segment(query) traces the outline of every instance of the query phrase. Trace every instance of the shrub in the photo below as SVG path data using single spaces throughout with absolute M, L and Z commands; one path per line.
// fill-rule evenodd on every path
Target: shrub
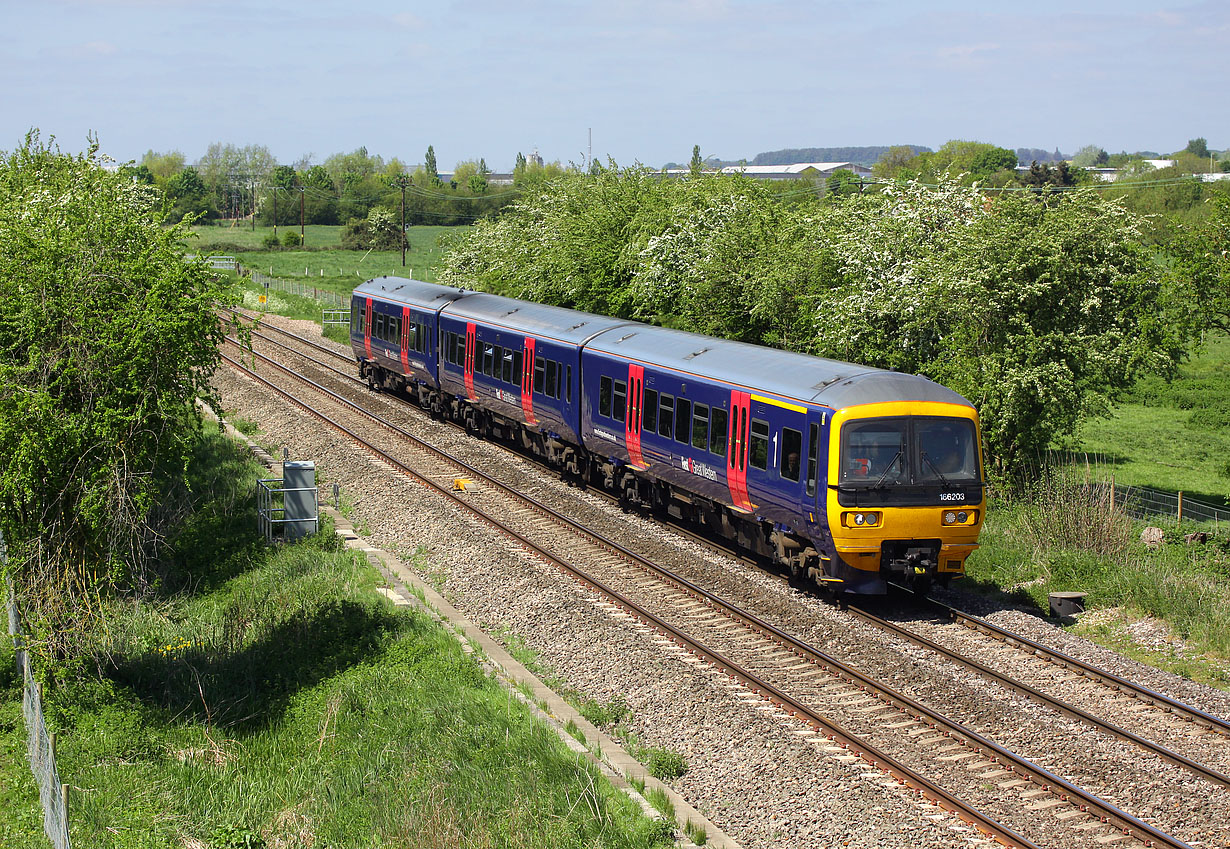
M 303 238 L 301 234 L 292 230 L 288 230 L 282 238 L 282 245 L 286 247 L 300 247 L 303 243 Z
M 275 231 L 269 231 L 262 239 L 262 243 L 266 248 L 273 249 L 277 248 L 281 245 L 278 236 Z

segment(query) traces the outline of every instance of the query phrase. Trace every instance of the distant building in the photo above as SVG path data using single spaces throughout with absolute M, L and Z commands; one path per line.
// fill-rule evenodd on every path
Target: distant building
M 839 170 L 849 171 L 861 176 L 870 176 L 873 171 L 865 166 L 849 162 L 825 162 L 823 163 L 798 163 L 786 165 L 764 165 L 760 166 L 746 165 L 726 166 L 715 172 L 710 169 L 705 169 L 705 173 L 740 174 L 758 179 L 773 180 L 783 180 L 806 179 L 817 180 L 826 179 Z M 673 168 L 661 172 L 664 177 L 686 177 L 692 172 L 686 168 L 677 169 Z

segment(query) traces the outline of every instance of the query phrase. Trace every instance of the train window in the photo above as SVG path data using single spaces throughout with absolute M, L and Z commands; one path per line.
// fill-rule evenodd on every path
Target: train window
M 558 365 L 556 361 L 546 361 L 545 366 L 545 394 L 550 397 L 558 397 L 557 374 Z
M 752 419 L 751 423 L 750 452 L 750 464 L 755 467 L 764 470 L 768 468 L 768 444 L 769 424 L 764 420 Z
M 607 418 L 611 418 L 612 394 L 612 378 L 606 376 L 600 377 L 599 406 L 599 414 Z
M 658 432 L 660 435 L 669 439 L 673 436 L 674 418 L 674 404 L 675 400 L 673 396 L 664 393 L 660 396 L 659 407 Z
M 513 370 L 513 378 L 512 382 L 516 385 L 520 385 L 522 381 L 523 352 L 518 350 L 513 352 L 512 356 Z
M 419 325 L 415 323 L 408 323 L 408 335 L 406 339 L 406 346 L 407 351 L 412 350 L 418 350 L 418 337 L 421 329 Z
M 427 326 L 421 323 L 415 323 L 413 337 L 413 349 L 421 354 L 426 352 L 428 330 Z
M 627 388 L 627 382 L 616 380 L 614 384 L 612 407 L 613 418 L 618 421 L 623 422 L 626 420 Z
M 713 453 L 724 457 L 726 453 L 728 414 L 725 409 L 714 407 L 711 413 L 710 444 L 709 450 Z
M 566 375 L 567 375 L 566 384 L 566 399 L 568 403 L 572 403 L 572 369 L 571 365 L 568 365 Z
M 557 379 L 555 387 L 554 397 L 559 400 L 562 396 L 563 386 L 563 364 L 556 362 L 555 365 L 556 367 Z
M 487 376 L 492 376 L 493 372 L 495 357 L 495 351 L 494 346 L 489 345 L 485 345 L 483 350 L 482 373 Z
M 351 314 L 351 329 L 353 333 L 363 333 L 362 322 L 363 313 L 358 300 L 353 300 Z
M 394 317 L 390 316 L 388 324 L 388 341 L 396 344 L 400 349 L 401 343 L 401 333 L 402 321 L 401 317 Z
M 814 495 L 816 491 L 819 439 L 819 425 L 812 423 L 809 428 L 806 491 L 809 496 Z
M 656 432 L 658 408 L 658 393 L 654 390 L 645 388 L 642 415 L 642 431 L 651 433 Z
M 504 349 L 501 361 L 501 381 L 511 384 L 515 383 L 514 373 L 513 352 L 511 349 Z
M 382 313 L 376 313 L 374 317 L 372 335 L 379 340 L 384 340 L 384 335 L 385 315 Z
M 692 446 L 700 450 L 706 450 L 709 436 L 709 408 L 706 404 L 696 403 L 693 408 L 692 435 Z
M 691 404 L 690 400 L 681 397 L 676 399 L 675 437 L 676 441 L 688 444 L 690 440 L 691 416 Z
M 802 433 L 794 429 L 783 427 L 781 432 L 782 438 L 782 456 L 779 471 L 781 477 L 797 482 L 800 478 L 800 459 L 802 444 Z
M 545 371 L 545 360 L 541 357 L 535 357 L 534 364 L 534 376 L 533 389 L 535 392 L 542 393 L 544 389 Z

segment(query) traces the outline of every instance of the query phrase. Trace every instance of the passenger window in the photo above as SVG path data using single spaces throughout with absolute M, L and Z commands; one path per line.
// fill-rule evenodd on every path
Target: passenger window
M 486 376 L 492 376 L 493 372 L 495 351 L 493 346 L 485 345 L 483 353 L 482 373 Z
M 546 361 L 545 366 L 545 395 L 552 397 L 557 397 L 557 363 L 554 361 Z
M 505 349 L 501 361 L 501 378 L 504 382 L 512 384 L 514 380 L 513 353 L 510 349 Z
M 523 355 L 522 351 L 514 351 L 512 356 L 513 364 L 513 380 L 514 384 L 520 386 L 523 381 L 522 373 L 523 359 Z
M 396 344 L 400 349 L 401 343 L 401 333 L 402 321 L 400 317 L 391 317 L 389 324 L 389 341 Z
M 615 381 L 614 386 L 612 412 L 615 419 L 620 422 L 625 422 L 626 418 L 627 388 L 626 381 Z
M 819 430 L 819 425 L 812 423 L 809 428 L 806 491 L 809 496 L 815 494 L 817 481 L 817 461 Z
M 566 372 L 566 400 L 568 404 L 572 402 L 572 366 L 568 364 Z
M 725 457 L 726 453 L 728 417 L 727 410 L 715 407 L 711 413 L 710 446 L 710 451 L 719 456 Z
M 674 417 L 674 397 L 668 394 L 662 394 L 660 397 L 659 408 L 658 431 L 660 435 L 669 439 L 673 437 Z
M 533 388 L 535 392 L 543 393 L 545 374 L 545 360 L 541 357 L 535 357 L 534 364 L 534 379 Z
M 752 419 L 751 424 L 750 449 L 750 462 L 752 466 L 763 470 L 767 470 L 768 460 L 768 441 L 769 427 L 767 421 Z
M 782 436 L 782 453 L 779 471 L 782 478 L 797 482 L 800 478 L 800 470 L 802 439 L 802 433 L 796 430 L 784 427 L 781 432 Z
M 692 437 L 692 444 L 694 448 L 703 451 L 707 449 L 709 432 L 709 408 L 706 404 L 696 403 L 693 408 Z
M 351 318 L 351 331 L 354 333 L 362 333 L 362 311 L 358 300 L 352 301 Z
M 612 378 L 606 376 L 600 377 L 599 406 L 599 414 L 604 417 L 611 418 L 612 393 Z
M 385 315 L 381 313 L 376 313 L 374 318 L 373 325 L 374 325 L 372 334 L 376 339 L 383 340 Z
M 675 439 L 685 444 L 689 443 L 691 420 L 691 401 L 685 398 L 676 398 L 676 420 Z
M 644 404 L 642 414 L 642 431 L 652 433 L 656 432 L 658 405 L 658 394 L 655 390 L 644 389 Z

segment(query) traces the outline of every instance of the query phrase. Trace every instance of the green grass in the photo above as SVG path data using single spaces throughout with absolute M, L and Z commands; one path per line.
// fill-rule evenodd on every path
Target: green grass
M 1183 540 L 1184 529 L 1169 527 L 1164 545 L 1151 551 L 1139 541 L 1143 524 L 1110 509 L 1106 499 L 1093 498 L 1080 475 L 1046 481 L 1038 489 L 1012 501 L 993 501 L 980 538 L 980 548 L 969 558 L 963 587 L 1048 613 L 1048 593 L 1060 591 L 1088 592 L 1085 609 L 1099 613 L 1087 617 L 1091 625 L 1075 627 L 1091 638 L 1150 663 L 1216 686 L 1230 688 L 1230 539 L 1225 528 L 1205 545 L 1186 545 Z M 1140 623 L 1166 635 L 1162 649 L 1128 638 Z
M 365 849 L 383 846 L 669 846 L 669 828 L 648 819 L 467 657 L 449 633 L 422 614 L 396 607 L 372 590 L 383 580 L 363 559 L 341 550 L 330 533 L 270 552 L 252 534 L 251 485 L 258 472 L 238 448 L 212 435 L 198 457 L 195 488 L 207 501 L 173 542 L 176 556 L 152 597 L 111 604 L 109 632 L 85 641 L 100 669 L 48 690 L 47 713 L 59 733 L 61 778 L 73 786 L 70 821 L 75 846 L 133 849 L 172 847 L 305 846 Z M 19 700 L 9 647 L 0 652 L 0 803 L 0 846 L 39 846 L 41 823 L 24 756 Z
M 340 240 L 342 226 L 314 225 L 306 228 L 307 249 L 287 249 L 267 250 L 262 241 L 273 228 L 257 226 L 255 232 L 247 228 L 227 228 L 208 225 L 191 228 L 198 238 L 188 244 L 192 250 L 201 254 L 218 253 L 236 256 L 244 265 L 271 276 L 296 280 L 346 295 L 359 283 L 371 278 L 386 275 L 408 277 L 435 283 L 437 277 L 436 269 L 443 251 L 443 242 L 464 234 L 468 227 L 414 226 L 407 229 L 409 245 L 403 267 L 401 251 L 360 251 L 342 250 Z M 279 235 L 288 229 L 280 226 Z
M 1183 366 L 1178 378 L 1169 383 L 1157 378 L 1146 378 L 1135 387 L 1125 402 L 1116 407 L 1111 418 L 1088 421 L 1075 436 L 1079 461 L 1087 454 L 1092 464 L 1121 484 L 1150 486 L 1172 492 L 1183 491 L 1192 497 L 1222 505 L 1230 492 L 1230 337 L 1212 335 L 1195 357 Z

